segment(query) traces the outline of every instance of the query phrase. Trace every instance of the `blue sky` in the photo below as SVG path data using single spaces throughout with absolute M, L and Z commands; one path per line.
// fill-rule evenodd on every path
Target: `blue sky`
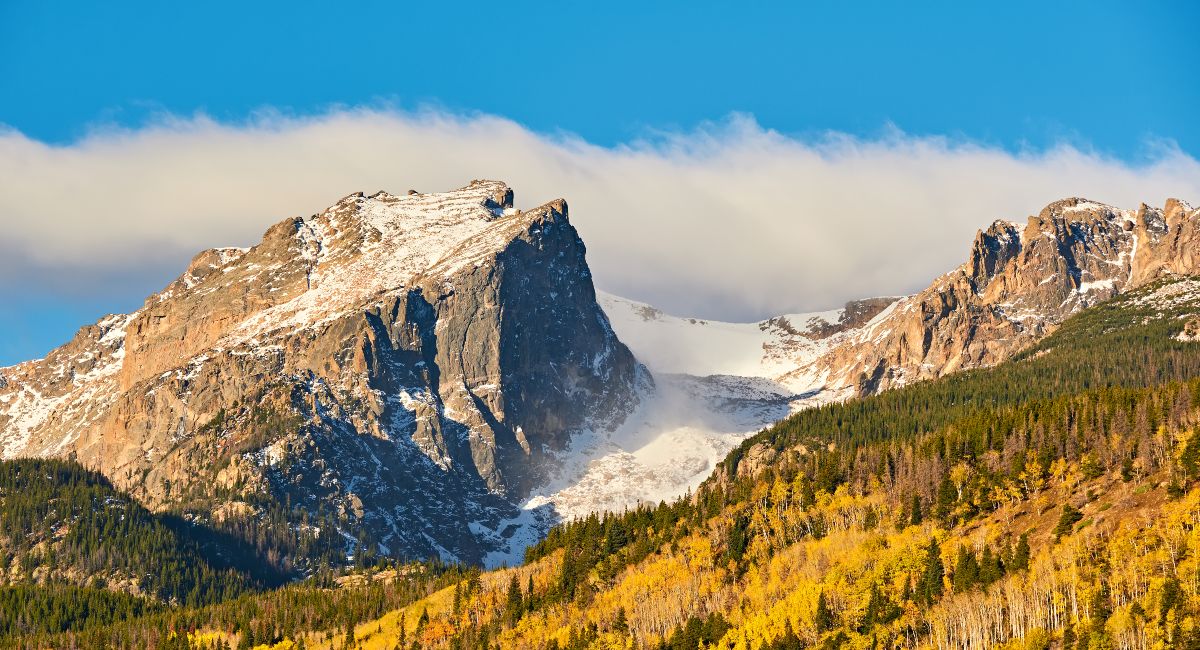
M 391 102 L 406 106 L 428 103 L 506 116 L 541 132 L 563 129 L 603 145 L 622 142 L 656 128 L 685 127 L 737 111 L 751 113 L 765 126 L 793 134 L 829 130 L 871 135 L 890 122 L 910 133 L 959 135 L 1008 147 L 1041 146 L 1067 137 L 1122 156 L 1138 156 L 1147 137 L 1170 137 L 1188 152 L 1200 149 L 1200 121 L 1194 118 L 1200 95 L 1199 5 L 1193 2 L 827 3 L 450 3 L 170 2 L 56 3 L 6 0 L 0 11 L 0 121 L 46 142 L 70 142 L 98 122 L 136 123 L 155 110 L 186 114 L 201 110 L 221 119 L 237 119 L 266 106 L 301 114 L 331 106 Z
M 832 132 L 871 141 L 899 131 L 913 138 L 947 138 L 1020 156 L 1068 144 L 1107 161 L 1134 166 L 1150 164 L 1172 147 L 1191 159 L 1200 154 L 1200 39 L 1195 38 L 1200 4 L 1190 2 L 828 3 L 495 3 L 461 4 L 209 2 L 48 3 L 7 0 L 0 4 L 0 123 L 29 141 L 66 150 L 115 125 L 135 130 L 169 116 L 204 116 L 222 124 L 242 124 L 264 114 L 301 118 L 361 107 L 400 111 L 435 110 L 458 116 L 498 116 L 543 137 L 571 136 L 608 149 L 669 134 L 702 132 L 735 114 L 751 116 L 760 130 L 807 142 Z M 184 247 L 173 257 L 153 264 L 104 267 L 112 279 L 103 290 L 50 277 L 48 262 L 0 280 L 0 365 L 39 355 L 103 312 L 130 309 L 177 273 Z M 89 205 L 101 219 L 121 209 L 98 198 Z M 0 241 L 0 252 L 41 245 L 37 240 Z M 0 224 L 36 218 L 36 213 L 0 213 Z M 283 212 L 264 215 L 264 224 L 287 214 Z

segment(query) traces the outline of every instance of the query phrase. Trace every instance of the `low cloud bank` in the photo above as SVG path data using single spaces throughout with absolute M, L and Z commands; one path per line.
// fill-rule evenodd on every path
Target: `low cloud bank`
M 437 191 L 461 186 L 474 178 L 502 178 L 516 190 L 518 207 L 530 207 L 561 196 L 570 202 L 572 219 L 586 241 L 597 285 L 611 292 L 651 303 L 678 314 L 737 320 L 836 306 L 850 298 L 912 292 L 963 261 L 974 232 L 997 218 L 1022 220 L 1056 198 L 1082 196 L 1125 207 L 1162 203 L 1171 196 L 1200 202 L 1200 162 L 1166 142 L 1145 163 L 1127 163 L 1068 146 L 1018 155 L 978 144 L 894 133 L 871 141 L 834 133 L 805 141 L 769 131 L 743 115 L 683 133 L 664 133 L 618 147 L 599 147 L 570 135 L 536 133 L 498 116 L 374 110 L 341 110 L 306 119 L 267 114 L 237 125 L 204 118 L 168 118 L 135 130 L 104 129 L 67 146 L 50 146 L 13 131 L 0 132 L 0 290 L 73 294 L 144 295 L 147 283 L 128 279 L 149 276 L 157 287 L 169 281 L 195 252 L 214 245 L 252 245 L 269 225 L 289 216 L 313 214 L 352 191 Z

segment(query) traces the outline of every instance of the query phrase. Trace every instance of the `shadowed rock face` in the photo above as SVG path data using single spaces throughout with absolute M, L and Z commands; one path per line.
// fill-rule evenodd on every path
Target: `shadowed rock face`
M 523 213 L 512 208 L 512 191 L 499 182 L 476 182 L 461 190 L 440 194 L 348 196 L 321 214 L 279 222 L 251 249 L 218 249 L 198 254 L 186 273 L 133 314 L 107 317 L 43 359 L 3 370 L 8 385 L 0 388 L 0 440 L 5 455 L 74 455 L 153 506 L 186 505 L 218 518 L 254 511 L 244 503 L 263 498 L 341 517 L 343 533 L 380 541 L 389 552 L 420 558 L 436 554 L 473 562 L 504 542 L 500 523 L 513 514 L 513 503 L 543 481 L 556 456 L 580 430 L 615 426 L 633 409 L 648 378 L 598 308 L 582 242 L 568 220 L 566 202 L 556 201 Z

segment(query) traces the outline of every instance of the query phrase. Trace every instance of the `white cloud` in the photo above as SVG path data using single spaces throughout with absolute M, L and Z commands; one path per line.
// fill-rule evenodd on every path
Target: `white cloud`
M 975 144 L 895 134 L 871 141 L 833 133 L 816 141 L 796 140 L 762 128 L 743 115 L 687 133 L 670 133 L 615 148 L 598 147 L 573 136 L 536 134 L 511 121 L 487 115 L 459 116 L 432 111 L 343 110 L 303 120 L 268 114 L 245 124 L 221 124 L 206 118 L 169 119 L 135 130 L 105 130 L 66 146 L 49 146 L 14 131 L 0 132 L 0 276 L 54 292 L 146 273 L 164 285 L 198 249 L 219 245 L 255 243 L 268 225 L 290 216 L 315 213 L 351 191 L 431 191 L 459 187 L 474 178 L 503 178 L 515 189 L 520 208 L 564 196 L 588 249 L 598 286 L 685 315 L 746 319 L 780 312 L 833 306 L 853 297 L 913 292 L 963 260 L 974 232 L 996 218 L 1023 219 L 1054 199 L 1077 195 L 1132 208 L 1142 201 L 1160 205 L 1169 195 L 1200 201 L 1200 162 L 1167 145 L 1145 164 L 1130 164 L 1066 146 L 1018 155 Z

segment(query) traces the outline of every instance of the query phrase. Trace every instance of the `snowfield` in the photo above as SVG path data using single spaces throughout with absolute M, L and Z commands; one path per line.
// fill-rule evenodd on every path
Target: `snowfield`
M 840 393 L 826 390 L 820 378 L 804 373 L 804 364 L 820 356 L 845 335 L 818 337 L 809 331 L 838 323 L 843 310 L 788 315 L 757 323 L 735 323 L 671 316 L 647 304 L 600 292 L 596 295 L 619 338 L 652 373 L 655 385 L 642 398 L 640 407 L 613 432 L 599 428 L 576 435 L 569 450 L 559 458 L 556 478 L 532 492 L 518 516 L 502 523 L 494 535 L 507 541 L 507 549 L 489 554 L 485 561 L 489 567 L 520 564 L 525 547 L 537 542 L 554 521 L 585 517 L 593 512 L 620 511 L 642 504 L 673 500 L 697 489 L 729 451 L 744 439 L 801 408 L 842 398 Z

